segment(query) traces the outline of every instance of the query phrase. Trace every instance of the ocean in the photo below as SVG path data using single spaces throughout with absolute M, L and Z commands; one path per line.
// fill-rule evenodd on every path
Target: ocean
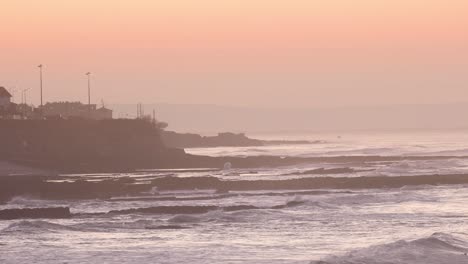
M 248 263 L 309 263 L 319 264 L 428 263 L 468 263 L 468 186 L 460 184 L 445 185 L 436 184 L 415 184 L 394 188 L 287 189 L 270 188 L 239 191 L 222 191 L 214 189 L 160 190 L 155 188 L 139 195 L 87 200 L 40 200 L 33 197 L 16 197 L 6 203 L 0 205 L 0 209 L 63 206 L 69 207 L 74 216 L 70 219 L 0 220 L 0 263 Z M 195 180 L 210 177 L 234 182 L 242 180 L 279 182 L 284 180 L 323 177 L 337 179 L 363 177 L 406 177 L 461 174 L 468 174 L 468 133 L 464 131 L 438 131 L 434 132 L 417 132 L 298 134 L 268 134 L 250 135 L 255 138 L 268 139 L 311 140 L 312 144 L 253 147 L 228 147 L 187 149 L 187 153 L 214 156 L 240 156 L 244 157 L 264 155 L 304 157 L 331 157 L 327 161 L 275 168 L 261 168 L 239 169 L 232 163 L 224 169 L 190 170 L 143 170 L 129 174 L 108 174 L 62 175 L 63 179 L 101 180 L 109 178 L 130 177 L 142 182 L 161 177 L 191 178 Z M 186 206 L 189 210 L 185 213 L 153 213 L 144 208 Z M 383 156 L 379 161 L 365 160 L 348 162 L 332 157 L 349 157 L 354 156 Z M 211 208 L 205 212 L 193 213 L 196 208 Z

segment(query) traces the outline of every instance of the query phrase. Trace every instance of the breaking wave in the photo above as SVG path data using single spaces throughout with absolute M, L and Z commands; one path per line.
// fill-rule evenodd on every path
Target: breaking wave
M 45 221 L 40 220 L 36 221 L 21 221 L 10 224 L 9 226 L 0 231 L 3 233 L 41 233 L 65 231 L 97 232 L 111 232 L 117 229 L 185 229 L 190 227 L 169 223 L 165 223 L 161 221 L 153 220 L 121 221 L 85 222 L 71 225 L 64 225 Z M 182 221 L 178 223 L 184 223 Z
M 443 233 L 435 233 L 429 237 L 410 241 L 402 240 L 387 244 L 378 245 L 352 251 L 343 255 L 337 256 L 330 256 L 321 260 L 309 262 L 311 264 L 398 264 L 402 263 L 421 264 L 438 264 L 442 263 L 459 264 L 464 264 L 468 263 L 468 241 Z
M 121 210 L 113 210 L 108 212 L 107 215 L 116 215 L 139 214 L 148 214 L 189 215 L 203 214 L 214 211 L 220 211 L 229 212 L 247 210 L 272 209 L 282 209 L 299 206 L 306 202 L 296 199 L 295 199 L 284 204 L 268 207 L 260 207 L 252 205 L 241 205 L 219 206 L 212 205 L 190 206 L 160 206 L 140 208 L 133 208 Z
M 2 232 L 40 232 L 61 231 L 78 231 L 79 229 L 72 227 L 64 225 L 49 222 L 40 220 L 36 220 L 38 221 L 21 221 L 10 224 L 10 225 L 2 230 Z
M 177 190 L 185 190 L 189 189 L 196 190 L 209 190 L 216 189 L 218 194 L 227 193 L 231 191 L 277 190 L 306 190 L 329 189 L 363 189 L 386 188 L 400 188 L 404 186 L 427 185 L 456 184 L 468 184 L 468 174 L 447 174 L 445 175 L 434 174 L 430 175 L 421 175 L 409 177 L 405 176 L 385 177 L 374 176 L 362 177 L 319 177 L 275 180 L 222 180 L 218 178 L 209 176 L 184 178 L 174 177 L 169 177 L 153 180 L 152 184 L 164 191 Z

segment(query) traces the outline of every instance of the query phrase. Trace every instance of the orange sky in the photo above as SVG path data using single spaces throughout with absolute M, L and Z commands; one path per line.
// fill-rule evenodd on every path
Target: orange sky
M 398 0 L 390 1 L 368 0 L 290 0 L 286 1 L 248 0 L 173 0 L 169 1 L 139 0 L 130 1 L 90 0 L 71 1 L 55 0 L 5 0 L 1 2 L 0 31 L 0 54 L 3 62 L 0 68 L 0 85 L 19 89 L 32 88 L 29 97 L 37 104 L 37 63 L 45 64 L 45 99 L 50 100 L 86 100 L 85 71 L 93 72 L 93 97 L 97 103 L 102 98 L 108 102 L 139 102 L 208 103 L 237 105 L 280 106 L 332 106 L 407 103 L 442 103 L 468 100 L 468 1 L 448 0 Z

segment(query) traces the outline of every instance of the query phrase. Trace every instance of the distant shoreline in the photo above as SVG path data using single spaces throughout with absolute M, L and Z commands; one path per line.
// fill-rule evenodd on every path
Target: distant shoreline
M 204 136 L 192 133 L 180 133 L 172 131 L 161 131 L 161 137 L 163 142 L 167 147 L 176 148 L 199 148 L 222 147 L 250 147 L 259 146 L 282 145 L 291 144 L 289 145 L 322 143 L 322 141 L 292 140 L 263 140 L 250 138 L 243 133 L 230 133 L 232 132 L 219 133 L 215 136 Z
M 131 172 L 141 169 L 173 169 L 196 168 L 223 168 L 228 162 L 234 168 L 274 167 L 295 165 L 304 163 L 351 162 L 365 162 L 386 161 L 444 159 L 454 158 L 463 159 L 468 157 L 446 156 L 352 156 L 330 157 L 298 157 L 264 156 L 237 157 L 225 156 L 218 157 L 200 156 L 187 154 L 183 149 L 165 146 L 164 133 L 156 124 L 143 120 L 115 119 L 102 121 L 92 120 L 0 120 L 0 161 L 9 161 L 20 165 L 53 173 L 76 173 Z M 213 144 L 223 143 L 240 144 L 253 144 L 281 143 L 284 141 L 264 141 L 248 138 L 242 134 L 225 133 L 215 137 L 204 138 L 199 135 L 187 135 Z M 178 139 L 181 134 L 171 133 Z M 295 143 L 306 143 L 301 141 Z

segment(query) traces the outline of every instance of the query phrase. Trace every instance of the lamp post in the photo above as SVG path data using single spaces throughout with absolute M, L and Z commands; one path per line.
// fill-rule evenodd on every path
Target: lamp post
M 43 104 L 43 74 L 42 70 L 43 66 L 41 63 L 40 65 L 38 65 L 40 77 L 40 104 L 42 110 Z
M 40 106 L 39 111 L 40 117 L 42 120 L 43 116 L 43 74 L 42 70 L 43 66 L 41 63 L 39 66 L 38 64 L 40 79 Z
M 12 87 L 11 89 L 10 87 L 10 92 L 12 96 L 11 101 L 12 102 L 14 103 L 16 99 L 16 95 L 17 89 L 16 87 Z
M 24 100 L 24 104 L 27 105 L 27 91 L 31 89 L 29 88 L 22 90 Z
M 88 107 L 90 118 L 91 116 L 91 81 L 90 76 L 91 78 L 91 74 L 92 73 L 88 72 L 85 74 L 87 75 L 88 85 Z

